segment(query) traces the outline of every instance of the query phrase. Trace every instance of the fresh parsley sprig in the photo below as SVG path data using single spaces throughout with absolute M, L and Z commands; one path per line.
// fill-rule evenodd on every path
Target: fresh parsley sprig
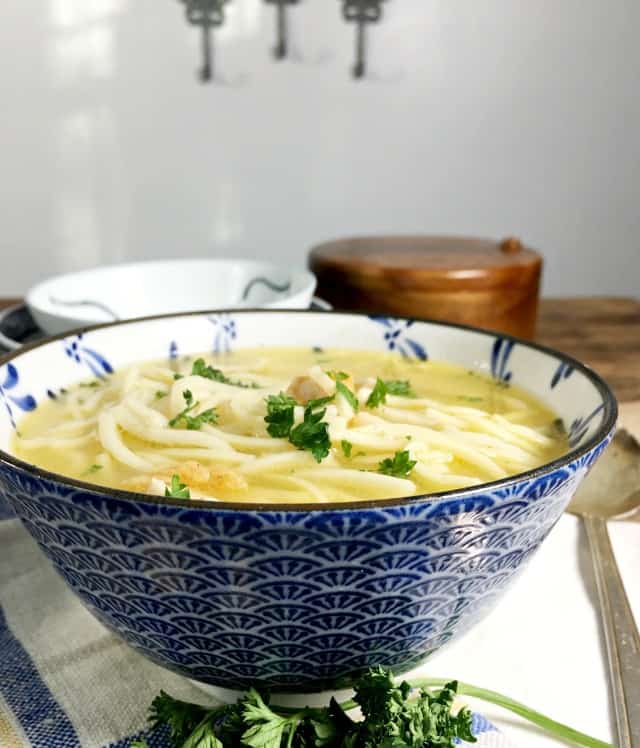
M 184 428 L 190 430 L 200 430 L 203 424 L 216 423 L 218 416 L 215 408 L 210 408 L 195 416 L 189 415 L 200 403 L 195 401 L 190 390 L 184 390 L 182 394 L 185 401 L 186 407 L 168 422 L 169 427 L 174 428 Z
M 373 668 L 355 682 L 353 700 L 339 704 L 333 699 L 327 708 L 290 709 L 272 705 L 253 688 L 235 704 L 209 708 L 180 701 L 163 692 L 153 701 L 150 711 L 151 730 L 167 729 L 173 748 L 362 748 L 453 748 L 460 740 L 476 742 L 471 730 L 471 713 L 466 706 L 454 713 L 453 706 L 456 695 L 472 696 L 508 709 L 560 738 L 587 748 L 614 748 L 609 744 L 584 734 L 551 719 L 501 694 L 464 683 L 434 679 L 424 679 L 396 684 L 388 670 Z M 360 707 L 363 719 L 355 722 L 347 712 Z M 143 739 L 132 744 L 132 748 L 148 748 L 147 742 Z

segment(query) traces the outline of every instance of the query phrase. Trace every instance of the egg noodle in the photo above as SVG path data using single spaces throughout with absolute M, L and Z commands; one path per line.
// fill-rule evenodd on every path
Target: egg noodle
M 92 483 L 143 493 L 228 501 L 300 503 L 400 497 L 472 486 L 520 473 L 550 461 L 567 450 L 566 438 L 558 418 L 532 395 L 482 374 L 446 363 L 407 360 L 396 354 L 333 349 L 261 348 L 214 357 L 207 355 L 131 365 L 106 378 L 79 383 L 21 420 L 13 449 L 22 459 L 58 473 Z

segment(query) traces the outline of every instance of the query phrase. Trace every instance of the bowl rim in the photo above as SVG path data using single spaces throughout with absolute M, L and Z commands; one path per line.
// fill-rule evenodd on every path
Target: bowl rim
M 302 513 L 371 510 L 425 503 L 436 505 L 451 500 L 461 500 L 479 493 L 490 493 L 524 481 L 531 481 L 553 472 L 583 457 L 604 441 L 615 429 L 618 413 L 618 404 L 611 388 L 599 374 L 582 362 L 553 348 L 515 336 L 493 330 L 426 318 L 391 315 L 385 313 L 297 309 L 229 308 L 157 315 L 81 327 L 31 343 L 0 357 L 0 367 L 31 351 L 67 337 L 106 328 L 164 319 L 204 316 L 212 314 L 292 314 L 355 317 L 383 316 L 402 321 L 410 321 L 478 333 L 491 338 L 502 338 L 554 357 L 584 375 L 595 387 L 602 399 L 603 417 L 601 425 L 585 444 L 572 449 L 554 460 L 527 471 L 500 479 L 460 489 L 385 499 L 363 499 L 346 502 L 337 501 L 292 503 L 262 502 L 231 502 L 202 499 L 179 499 L 117 489 L 75 479 L 44 469 L 20 459 L 0 448 L 0 464 L 13 468 L 37 478 L 58 483 L 70 488 L 135 503 L 145 503 L 209 511 L 236 511 L 268 513 L 298 512 Z

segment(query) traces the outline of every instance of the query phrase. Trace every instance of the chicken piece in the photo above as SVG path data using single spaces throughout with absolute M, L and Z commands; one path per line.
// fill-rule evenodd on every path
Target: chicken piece
M 309 375 L 294 377 L 287 390 L 287 394 L 294 398 L 299 403 L 305 405 L 311 400 L 327 397 L 332 395 L 333 391 L 328 390 Z
M 244 491 L 248 489 L 248 484 L 245 478 L 241 475 L 233 471 L 228 470 L 226 471 L 212 471 L 208 486 L 216 490 L 231 491 Z
M 170 486 L 173 475 L 178 475 L 181 482 L 189 487 L 196 488 L 203 493 L 216 493 L 220 491 L 230 491 L 234 492 L 243 491 L 249 487 L 245 478 L 236 472 L 229 470 L 212 470 L 196 461 L 191 460 L 166 470 L 156 473 L 152 476 L 141 475 L 123 481 L 122 487 L 126 490 L 142 493 L 149 493 L 163 495 L 165 486 Z M 163 490 L 159 491 L 161 485 Z

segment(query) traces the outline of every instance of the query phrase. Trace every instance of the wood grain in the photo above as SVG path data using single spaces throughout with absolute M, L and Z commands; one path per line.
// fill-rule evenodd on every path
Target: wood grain
M 640 401 L 640 301 L 628 298 L 613 297 L 558 298 L 543 299 L 540 304 L 537 337 L 538 341 L 575 357 L 593 368 L 609 382 L 621 402 Z M 18 298 L 8 299 L 0 299 L 0 309 L 20 302 Z
M 568 298 L 546 299 L 541 302 L 537 333 L 537 341 L 575 357 L 590 366 L 608 381 L 620 402 L 640 400 L 640 301 L 628 298 L 612 297 L 587 298 Z

